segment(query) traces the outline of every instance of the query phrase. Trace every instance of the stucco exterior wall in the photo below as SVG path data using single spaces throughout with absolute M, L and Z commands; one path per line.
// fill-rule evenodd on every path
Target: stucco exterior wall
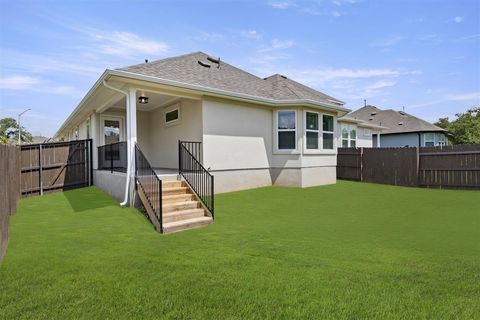
M 137 128 L 144 126 L 146 131 L 138 136 L 138 143 L 145 152 L 147 157 L 153 167 L 178 169 L 178 140 L 193 141 L 202 141 L 202 104 L 200 101 L 185 99 L 180 99 L 180 121 L 170 124 L 165 124 L 165 109 L 170 106 L 155 109 L 147 114 L 137 118 Z M 146 145 L 142 147 L 142 141 L 146 141 Z
M 204 164 L 206 168 L 210 168 L 215 177 L 216 185 L 216 192 L 224 192 L 271 185 L 299 187 L 335 183 L 336 179 L 336 148 L 331 151 L 322 150 L 318 152 L 307 151 L 303 149 L 304 125 L 304 108 L 289 108 L 284 110 L 297 110 L 297 146 L 296 150 L 285 152 L 276 150 L 276 112 L 270 108 L 219 100 L 203 100 L 203 144 Z M 338 131 L 335 120 L 335 129 L 334 140 L 337 141 Z

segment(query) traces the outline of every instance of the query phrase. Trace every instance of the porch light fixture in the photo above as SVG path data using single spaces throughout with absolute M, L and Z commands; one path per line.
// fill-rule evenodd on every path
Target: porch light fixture
M 145 96 L 141 96 L 139 97 L 138 98 L 138 102 L 141 104 L 147 104 L 148 102 L 148 100 L 149 98 Z

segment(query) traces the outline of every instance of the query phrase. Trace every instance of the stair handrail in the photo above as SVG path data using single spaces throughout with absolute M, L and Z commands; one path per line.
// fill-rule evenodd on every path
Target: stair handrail
M 214 177 L 202 164 L 186 145 L 190 147 L 195 146 L 197 157 L 201 153 L 200 150 L 201 142 L 187 141 L 179 141 L 179 174 L 188 184 L 193 191 L 210 213 L 214 220 Z
M 135 179 L 138 184 L 142 190 L 151 208 L 154 212 L 158 222 L 160 226 L 160 232 L 163 232 L 162 202 L 162 181 L 157 175 L 153 169 L 145 156 L 137 144 L 135 144 Z M 158 201 L 155 201 L 154 194 L 157 194 Z M 149 186 L 150 190 L 147 189 L 147 183 L 145 182 L 150 182 Z M 147 178 L 150 181 L 146 181 Z

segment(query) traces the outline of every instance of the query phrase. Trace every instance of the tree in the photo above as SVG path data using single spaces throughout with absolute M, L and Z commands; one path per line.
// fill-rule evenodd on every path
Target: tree
M 455 144 L 480 144 L 480 107 L 476 107 L 469 109 L 464 113 L 456 113 L 456 119 L 452 121 L 449 121 L 448 118 L 440 118 L 438 122 L 434 124 L 438 126 L 445 129 L 451 133 L 453 137 L 450 140 Z
M 12 118 L 4 118 L 0 120 L 0 143 L 7 143 L 10 141 L 18 141 L 18 132 L 19 128 L 18 124 L 16 120 Z M 21 130 L 21 142 L 32 142 L 32 136 L 22 125 Z

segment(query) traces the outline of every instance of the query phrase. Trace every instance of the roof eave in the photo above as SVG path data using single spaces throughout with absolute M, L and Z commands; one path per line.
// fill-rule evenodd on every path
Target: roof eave
M 145 81 L 178 88 L 196 91 L 201 93 L 219 97 L 225 97 L 236 100 L 258 103 L 265 105 L 276 106 L 280 107 L 287 106 L 298 105 L 318 107 L 337 112 L 341 117 L 352 110 L 343 107 L 343 102 L 332 100 L 336 103 L 323 102 L 307 99 L 282 100 L 278 100 L 266 98 L 239 93 L 197 85 L 190 84 L 182 82 L 144 75 L 121 70 L 106 69 L 101 76 L 87 93 L 74 110 L 62 124 L 53 137 L 57 138 L 62 133 L 83 107 L 84 105 L 104 80 L 111 76 L 121 77 L 131 79 Z

